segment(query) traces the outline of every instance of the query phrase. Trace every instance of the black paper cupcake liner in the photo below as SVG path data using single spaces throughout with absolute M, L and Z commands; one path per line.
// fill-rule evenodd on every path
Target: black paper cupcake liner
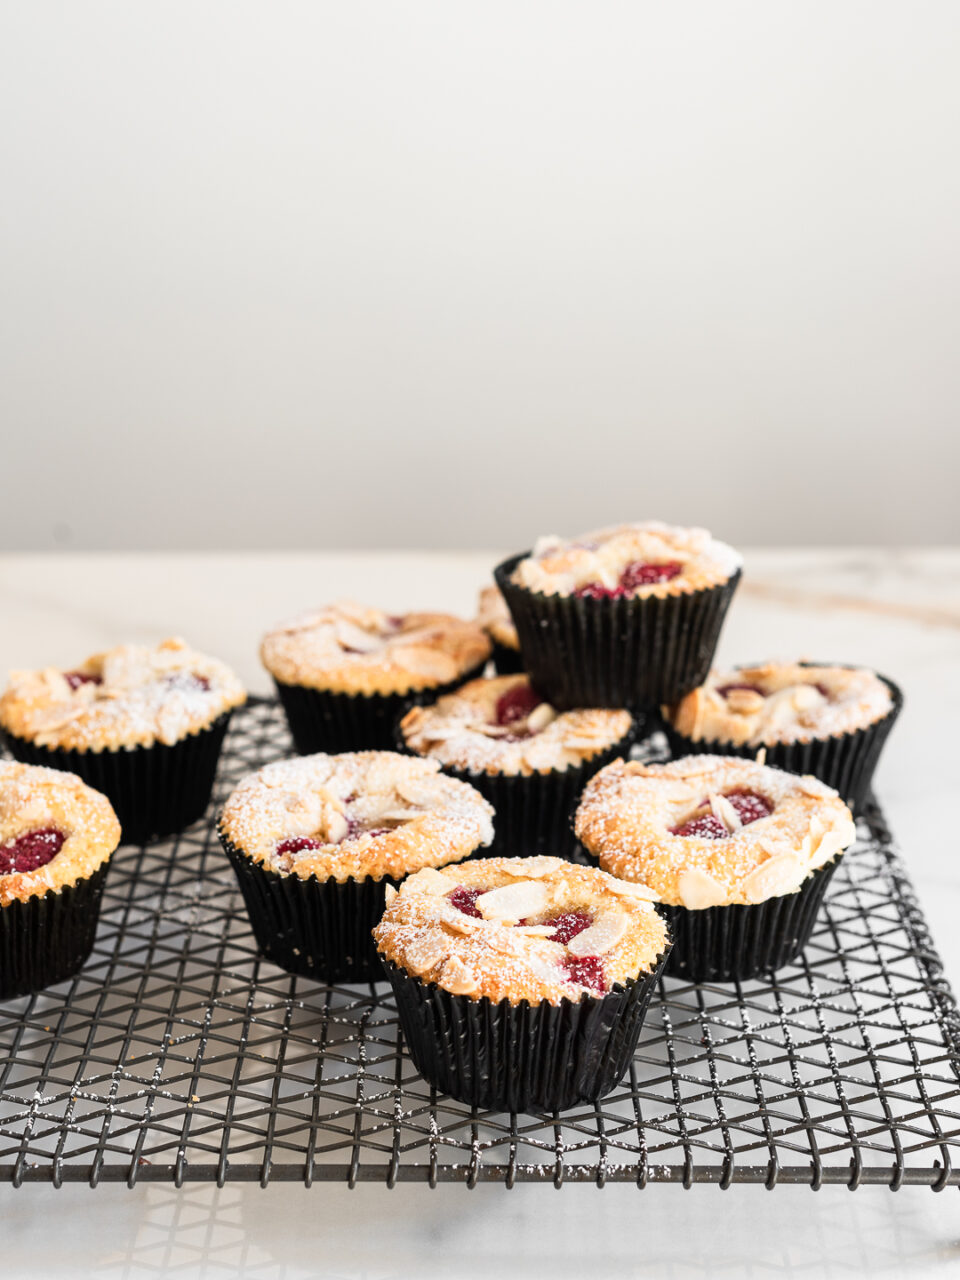
M 0 907 L 0 1001 L 34 993 L 73 976 L 83 965 L 89 956 L 94 943 L 103 891 L 109 864 L 105 863 L 90 876 L 73 884 Z
M 522 656 L 519 650 L 504 645 L 494 640 L 492 644 L 492 659 L 497 675 L 521 674 L 524 670 Z
M 670 943 L 652 973 L 614 987 L 604 996 L 582 995 L 579 1001 L 510 1004 L 452 994 L 437 985 L 426 984 L 385 958 L 382 964 L 393 987 L 403 1038 L 417 1070 L 432 1086 L 468 1105 L 498 1111 L 553 1112 L 596 1101 L 615 1088 L 629 1068 L 653 991 L 662 973 Z
M 394 725 L 405 711 L 415 705 L 432 700 L 454 690 L 482 673 L 485 662 L 446 685 L 403 694 L 356 694 L 317 689 L 274 681 L 277 693 L 284 710 L 297 752 L 302 755 L 324 752 L 332 754 L 366 750 L 394 750 Z
M 234 868 L 256 942 L 265 956 L 287 971 L 323 982 L 362 982 L 383 980 L 382 968 L 371 933 L 384 911 L 386 886 L 399 883 L 389 878 L 336 881 L 285 875 L 264 869 L 220 833 L 221 842 Z
M 809 875 L 797 892 L 769 899 L 759 904 L 718 906 L 697 910 L 658 903 L 658 908 L 668 919 L 674 943 L 667 967 L 668 974 L 695 983 L 743 981 L 793 963 L 807 945 L 829 883 L 839 863 L 839 856 Z
M 676 701 L 703 682 L 711 666 L 722 624 L 740 577 L 739 569 L 721 586 L 673 595 L 597 599 L 537 593 L 512 583 L 512 571 L 530 552 L 524 552 L 503 562 L 495 570 L 495 579 L 507 602 L 518 633 L 524 666 L 537 690 L 558 709 L 581 707 L 627 707 L 638 710 L 651 710 Z
M 548 855 L 571 859 L 580 846 L 572 828 L 575 811 L 587 782 L 603 767 L 618 757 L 627 758 L 635 736 L 633 727 L 621 740 L 575 767 L 528 775 L 491 774 L 442 764 L 443 772 L 474 787 L 494 808 L 494 840 L 490 846 L 476 852 L 477 857 Z M 398 724 L 395 736 L 396 750 L 415 755 L 407 745 Z
M 882 719 L 855 731 L 802 742 L 772 744 L 766 747 L 742 746 L 706 739 L 695 741 L 677 732 L 668 721 L 662 722 L 673 758 L 696 754 L 726 755 L 755 759 L 759 750 L 764 749 L 766 765 L 792 773 L 812 775 L 836 790 L 854 811 L 861 807 L 870 791 L 872 779 L 884 745 L 903 705 L 903 693 L 890 679 L 880 676 L 891 692 L 893 707 Z
M 150 746 L 98 751 L 43 747 L 4 731 L 3 738 L 15 759 L 24 763 L 54 768 L 77 774 L 85 782 L 108 797 L 121 824 L 123 842 L 134 843 L 179 832 L 203 816 L 210 799 L 220 753 L 231 715 L 227 711 L 208 727 L 173 744 L 156 743 Z

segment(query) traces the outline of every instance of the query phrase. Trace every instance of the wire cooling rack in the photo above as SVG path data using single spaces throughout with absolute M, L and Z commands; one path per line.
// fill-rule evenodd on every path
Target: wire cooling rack
M 936 951 L 879 809 L 871 806 L 860 823 L 860 842 L 842 861 L 803 961 L 771 978 L 730 985 L 697 986 L 666 979 L 651 1005 L 633 1066 L 620 1087 L 600 1103 L 549 1116 L 480 1113 L 430 1089 L 403 1053 L 388 986 L 328 987 L 286 974 L 258 956 L 232 871 L 207 819 L 172 841 L 121 848 L 112 861 L 95 951 L 79 977 L 37 996 L 0 1005 L 0 1178 L 14 1182 L 209 1181 L 334 1180 L 396 1182 L 592 1182 L 763 1183 L 929 1185 L 938 1190 L 960 1182 L 960 1021 Z M 218 802 L 244 773 L 291 750 L 281 712 L 272 702 L 258 702 L 235 715 L 218 778 Z

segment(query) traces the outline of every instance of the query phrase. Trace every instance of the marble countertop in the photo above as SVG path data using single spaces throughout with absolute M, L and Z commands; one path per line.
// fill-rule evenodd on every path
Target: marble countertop
M 632 1188 L 498 1188 L 372 1188 L 203 1188 L 66 1188 L 56 1193 L 56 1233 L 50 1234 L 51 1187 L 0 1188 L 4 1228 L 4 1277 L 81 1274 L 117 1280 L 167 1274 L 297 1280 L 302 1276 L 509 1275 L 529 1266 L 558 1277 L 582 1275 L 586 1259 L 603 1275 L 935 1276 L 960 1263 L 956 1192 L 936 1196 L 926 1190 L 778 1190 L 650 1187 L 639 1196 Z M 845 548 L 747 551 L 744 579 L 722 633 L 720 660 L 741 661 L 773 656 L 822 658 L 867 664 L 898 681 L 905 693 L 905 710 L 888 743 L 875 786 L 904 854 L 950 978 L 960 982 L 960 881 L 954 824 L 943 819 L 958 802 L 954 723 L 960 719 L 960 549 L 889 551 Z M 0 668 L 70 663 L 121 640 L 152 640 L 175 633 L 232 664 L 255 693 L 270 690 L 257 658 L 258 639 L 267 626 L 314 603 L 347 595 L 395 610 L 431 606 L 469 615 L 498 553 L 319 553 L 0 555 Z

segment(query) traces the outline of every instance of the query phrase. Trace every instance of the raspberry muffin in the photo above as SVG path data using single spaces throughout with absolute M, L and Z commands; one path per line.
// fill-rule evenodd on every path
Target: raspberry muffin
M 170 638 L 154 646 L 126 644 L 95 655 L 73 668 L 13 672 L 0 702 L 0 730 L 12 754 L 20 761 L 72 771 L 109 798 L 120 820 L 126 842 L 178 832 L 201 816 L 209 801 L 220 752 L 232 710 L 245 701 L 245 692 L 237 677 L 222 662 L 194 651 L 182 639 Z
M 656 766 L 616 761 L 596 775 L 588 785 L 576 817 L 576 832 L 586 848 L 609 873 L 648 885 L 665 907 L 676 939 L 670 970 L 696 982 L 743 980 L 793 962 L 803 950 L 839 856 L 856 838 L 851 813 L 836 792 L 814 777 L 798 776 L 742 759 L 699 755 Z
M 417 1068 L 429 1083 L 469 1105 L 504 1111 L 554 1111 L 597 1100 L 616 1086 L 631 1062 L 648 1003 L 670 948 L 668 929 L 643 886 L 619 881 L 599 871 L 547 856 L 522 859 L 476 859 L 463 865 L 423 871 L 406 879 L 389 899 L 374 936 L 394 989 L 404 1039 Z
M 569 858 L 577 847 L 572 828 L 572 815 L 587 780 L 616 755 L 629 752 L 634 723 L 628 711 L 608 709 L 583 709 L 558 713 L 537 695 L 525 674 L 476 679 L 428 706 L 412 707 L 400 724 L 400 743 L 405 749 L 439 761 L 447 772 L 473 785 L 495 807 L 497 831 L 492 853 L 518 856 L 547 853 Z
M 815 663 L 772 662 L 710 673 L 706 681 L 673 706 L 663 708 L 665 727 L 674 756 L 697 753 L 737 755 L 752 758 L 764 749 L 766 764 L 795 773 L 814 775 L 839 792 L 855 810 L 867 796 L 880 753 L 902 706 L 902 693 L 892 681 L 867 669 Z
M 120 840 L 120 825 L 108 800 L 71 773 L 6 761 L 0 763 L 0 1000 L 30 994 L 74 975 L 85 964 L 93 945 L 108 862 Z
M 302 754 L 393 748 L 396 721 L 411 704 L 448 691 L 470 675 L 478 674 L 490 655 L 490 642 L 479 626 L 445 614 L 417 613 L 395 616 L 351 602 L 342 602 L 315 611 L 269 632 L 261 644 L 261 660 L 271 674 L 287 717 L 296 749 Z
M 647 711 L 677 700 L 701 683 L 708 672 L 724 617 L 740 576 L 740 556 L 702 529 L 675 527 L 652 521 L 599 530 L 574 540 L 541 539 L 532 552 L 514 556 L 499 566 L 494 574 L 516 625 L 524 666 L 537 688 L 559 709 L 581 706 L 624 706 Z
M 492 644 L 492 657 L 497 673 L 503 675 L 517 673 L 523 670 L 517 631 L 502 593 L 496 585 L 490 585 L 481 590 L 479 600 L 477 622 L 489 637 Z
M 236 873 L 257 942 L 266 956 L 288 971 L 326 981 L 364 981 L 383 976 L 369 934 L 384 908 L 385 890 L 408 873 L 464 859 L 493 838 L 491 806 L 470 786 L 441 774 L 438 762 L 385 752 L 334 755 L 319 754 L 270 764 L 245 778 L 228 799 L 219 820 L 219 835 Z

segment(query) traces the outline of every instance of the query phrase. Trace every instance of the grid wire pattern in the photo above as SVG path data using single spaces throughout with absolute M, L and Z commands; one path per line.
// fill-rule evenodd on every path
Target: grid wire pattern
M 592 1182 L 763 1183 L 928 1185 L 937 1190 L 960 1183 L 960 1021 L 952 992 L 879 808 L 867 807 L 857 846 L 843 858 L 807 952 L 796 965 L 755 981 L 709 987 L 665 979 L 652 1003 L 629 1075 L 607 1099 L 556 1115 L 479 1113 L 429 1088 L 404 1054 L 388 986 L 329 987 L 288 975 L 258 955 L 233 874 L 213 831 L 212 813 L 243 774 L 292 749 L 277 705 L 260 700 L 234 716 L 209 817 L 173 840 L 121 848 L 113 858 L 95 951 L 78 977 L 42 994 L 0 1005 L 0 1178 L 14 1182 L 207 1181 L 335 1180 L 397 1182 Z

